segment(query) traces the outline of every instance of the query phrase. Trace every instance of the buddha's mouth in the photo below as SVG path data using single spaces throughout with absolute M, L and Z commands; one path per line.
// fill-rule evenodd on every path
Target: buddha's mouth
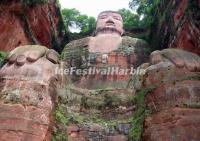
M 107 23 L 106 21 L 106 26 L 115 26 L 114 22 L 110 21 L 108 21 Z
M 113 24 L 106 24 L 106 27 L 115 27 L 115 25 Z
M 103 33 L 104 34 L 104 33 L 117 33 L 118 34 L 121 35 L 121 32 L 115 28 L 112 25 L 111 26 L 107 26 L 102 28 L 98 28 L 98 29 L 96 29 L 96 36 L 98 33 Z M 112 26 L 112 27 L 111 27 Z

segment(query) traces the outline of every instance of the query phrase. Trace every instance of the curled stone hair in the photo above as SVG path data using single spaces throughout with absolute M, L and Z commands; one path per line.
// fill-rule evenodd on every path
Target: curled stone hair
M 119 12 L 110 10 L 106 10 L 108 11 L 102 11 L 102 12 L 98 14 L 98 18 L 101 14 L 106 13 L 110 13 L 108 12 L 113 13 L 119 14 L 122 18 L 122 16 Z

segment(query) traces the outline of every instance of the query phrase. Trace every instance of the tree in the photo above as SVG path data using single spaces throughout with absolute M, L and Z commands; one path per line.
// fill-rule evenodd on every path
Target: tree
M 64 21 L 67 28 L 67 32 L 69 37 L 70 37 L 70 40 L 73 40 L 85 37 L 85 36 L 89 36 L 94 32 L 96 24 L 96 21 L 94 17 L 89 17 L 86 15 L 81 14 L 78 10 L 74 9 L 63 9 L 62 12 Z M 69 30 L 72 28 L 78 29 L 81 31 L 77 34 L 78 33 L 73 33 Z
M 117 11 L 121 14 L 121 15 L 123 19 L 124 29 L 127 30 L 131 30 L 132 28 L 136 28 L 140 27 L 140 19 L 139 15 L 133 13 L 129 10 L 124 8 L 125 9 L 121 9 Z
M 67 28 L 68 33 L 70 31 L 70 27 L 78 26 L 77 23 L 77 19 L 80 15 L 80 12 L 77 10 L 73 8 L 74 9 L 63 9 L 62 12 L 64 22 Z
M 160 2 L 160 0 L 132 0 L 129 2 L 129 6 L 131 9 L 135 9 L 140 17 L 143 17 L 141 21 L 141 25 L 144 27 L 150 27 L 154 20 L 155 16 L 156 8 L 157 6 Z

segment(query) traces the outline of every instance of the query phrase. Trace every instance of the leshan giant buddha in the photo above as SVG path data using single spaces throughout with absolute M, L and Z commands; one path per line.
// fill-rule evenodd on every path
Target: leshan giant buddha
M 58 58 L 59 55 L 53 50 L 48 50 L 46 47 L 37 45 L 28 45 L 26 46 L 21 46 L 11 51 L 8 57 L 7 62 L 0 71 L 0 107 L 1 113 L 0 136 L 0 140 L 12 141 L 23 140 L 41 141 L 50 140 L 51 123 L 57 91 L 60 87 L 62 80 L 60 76 L 54 73 L 56 69 L 62 66 Z M 149 49 L 146 43 L 142 40 L 129 37 L 123 37 L 123 23 L 121 15 L 118 13 L 110 11 L 104 11 L 98 16 L 95 36 L 82 39 L 67 44 L 63 51 L 62 56 L 64 62 L 68 68 L 73 67 L 84 69 L 93 66 L 99 68 L 116 67 L 125 68 L 136 67 L 147 61 L 149 53 Z M 180 68 L 185 68 L 191 71 L 198 71 L 200 68 L 200 58 L 198 55 L 188 52 L 176 49 L 166 49 L 159 51 L 152 52 L 149 58 L 149 63 L 154 64 L 161 62 L 167 63 Z M 108 87 L 115 89 L 114 94 L 124 95 L 129 92 L 120 92 L 117 88 L 124 88 L 129 78 L 129 75 L 82 75 L 79 76 L 73 75 L 71 80 L 73 84 L 85 88 L 92 89 Z M 126 114 L 119 114 L 122 116 L 126 116 Z M 106 115 L 110 115 L 107 112 Z
M 95 35 L 94 37 L 89 37 L 74 41 L 66 45 L 62 54 L 64 61 L 68 63 L 70 67 L 82 68 L 88 68 L 95 67 L 95 74 L 85 76 L 77 78 L 73 78 L 74 83 L 82 87 L 87 88 L 92 88 L 117 87 L 125 87 L 128 81 L 130 72 L 123 72 L 129 69 L 130 70 L 135 68 L 143 62 L 147 61 L 149 54 L 150 49 L 145 41 L 139 39 L 133 38 L 126 36 L 122 36 L 124 32 L 123 25 L 123 20 L 120 14 L 116 12 L 110 11 L 105 11 L 100 13 L 97 20 Z M 103 75 L 98 73 L 98 69 L 102 71 L 106 69 Z

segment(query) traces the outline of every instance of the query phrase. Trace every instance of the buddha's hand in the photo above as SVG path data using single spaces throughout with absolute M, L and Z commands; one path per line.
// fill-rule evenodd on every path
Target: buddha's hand
M 59 59 L 59 54 L 55 51 L 47 48 L 43 46 L 35 45 L 29 45 L 25 46 L 21 46 L 16 48 L 12 51 L 10 53 L 7 58 L 7 62 L 0 70 L 0 78 L 2 78 L 11 80 L 28 80 L 32 81 L 35 80 L 39 82 L 39 80 L 46 82 L 53 76 L 55 75 L 55 70 L 60 67 L 59 66 L 58 57 Z
M 35 126 L 35 119 L 37 119 L 37 127 L 39 127 L 43 130 L 37 131 L 38 129 L 34 127 L 37 130 L 31 130 L 31 133 L 35 134 L 39 136 L 38 133 L 42 131 L 41 136 L 47 132 L 49 128 L 46 128 L 50 121 L 50 116 L 49 116 L 53 109 L 53 106 L 57 99 L 56 95 L 58 86 L 60 88 L 62 80 L 60 75 L 54 71 L 59 68 L 59 64 L 54 63 L 58 60 L 55 60 L 56 54 L 52 54 L 51 50 L 49 50 L 45 47 L 41 46 L 33 46 L 29 45 L 19 47 L 13 50 L 8 57 L 8 61 L 0 70 L 0 107 L 10 108 L 8 110 L 4 110 L 6 114 L 5 113 L 5 118 L 10 121 L 4 124 L 11 130 L 16 130 L 16 127 L 12 126 L 9 127 L 10 123 L 16 122 L 16 119 L 13 119 L 13 115 L 12 112 L 18 110 L 20 111 L 18 115 L 22 115 L 17 119 L 21 123 L 22 127 L 31 127 Z M 20 133 L 20 138 L 27 138 L 27 136 L 30 132 L 30 129 L 26 128 L 23 128 L 23 133 Z M 0 135 L 0 141 L 2 138 Z M 26 121 L 28 118 L 28 122 Z M 8 136 L 11 134 L 7 134 Z M 54 62 L 53 64 L 52 59 Z
M 57 64 L 59 61 L 59 54 L 55 51 L 51 49 L 46 48 L 45 46 L 35 45 L 27 45 L 25 46 L 20 46 L 16 48 L 10 52 L 7 58 L 8 62 L 8 63 L 13 64 L 15 63 L 16 65 L 21 66 L 25 64 L 27 62 L 32 63 L 36 61 L 40 58 L 45 57 L 50 61 L 55 64 Z
M 150 63 L 152 64 L 156 64 L 162 62 L 169 62 L 177 67 L 181 68 L 185 68 L 190 71 L 200 71 L 200 57 L 196 54 L 182 50 L 178 49 L 164 49 L 160 51 L 155 51 L 151 53 L 150 58 Z

